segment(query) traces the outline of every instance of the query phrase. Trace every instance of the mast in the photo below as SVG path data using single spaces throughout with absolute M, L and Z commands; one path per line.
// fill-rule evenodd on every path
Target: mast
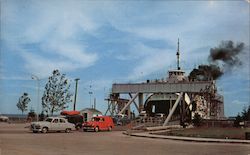
M 180 63 L 179 65 L 180 58 L 179 45 L 179 37 L 178 40 L 178 46 L 176 56 L 177 54 L 177 69 L 180 70 Z

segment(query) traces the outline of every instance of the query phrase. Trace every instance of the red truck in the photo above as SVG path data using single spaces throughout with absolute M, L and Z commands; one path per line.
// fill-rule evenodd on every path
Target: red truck
M 111 131 L 114 126 L 113 119 L 111 117 L 107 116 L 95 116 L 97 117 L 93 117 L 90 121 L 83 123 L 82 128 L 83 126 L 83 131 L 91 130 L 95 130 L 93 131 L 97 132 L 101 130 L 106 130 Z

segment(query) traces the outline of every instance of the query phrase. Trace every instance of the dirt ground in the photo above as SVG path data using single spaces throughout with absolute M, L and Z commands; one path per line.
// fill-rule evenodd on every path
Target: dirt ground
M 222 154 L 231 155 L 250 155 L 250 146 L 245 144 L 202 143 L 192 142 L 176 141 L 172 140 L 156 139 L 132 137 L 128 136 L 122 134 L 122 131 L 102 132 L 94 133 L 96 132 L 84 132 L 74 131 L 70 133 L 54 133 L 40 134 L 42 133 L 34 134 L 28 128 L 24 128 L 30 124 L 14 124 L 0 123 L 0 155 L 86 155 L 99 155 L 97 154 L 106 155 L 135 155 L 162 155 L 194 155 L 224 155 Z

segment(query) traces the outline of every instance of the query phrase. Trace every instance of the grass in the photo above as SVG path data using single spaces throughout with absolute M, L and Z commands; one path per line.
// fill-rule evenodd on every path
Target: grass
M 182 136 L 189 137 L 193 137 L 210 138 L 227 139 L 245 139 L 245 134 L 246 132 L 250 132 L 250 128 L 188 128 L 190 129 L 174 130 L 169 132 L 159 133 L 158 134 L 165 135 Z

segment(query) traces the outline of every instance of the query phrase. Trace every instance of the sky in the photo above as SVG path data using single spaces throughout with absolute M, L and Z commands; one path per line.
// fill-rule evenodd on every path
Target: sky
M 46 82 L 54 69 L 59 69 L 60 73 L 65 73 L 71 84 L 71 92 L 74 93 L 75 85 L 74 78 L 79 78 L 76 109 L 80 110 L 91 106 L 96 97 L 97 108 L 104 113 L 107 108 L 107 102 L 104 100 L 108 95 L 112 87 L 112 83 L 141 82 L 151 79 L 157 79 L 166 78 L 168 70 L 176 68 L 176 60 L 177 40 L 180 39 L 181 67 L 187 74 L 194 68 L 201 64 L 207 64 L 210 49 L 218 46 L 222 41 L 231 40 L 236 43 L 243 42 L 245 46 L 244 53 L 240 55 L 243 65 L 222 76 L 217 82 L 218 91 L 224 96 L 225 116 L 234 116 L 250 103 L 250 89 L 249 38 L 250 34 L 249 25 L 250 4 L 248 0 L 230 1 L 183 1 L 149 1 L 122 1 L 108 0 L 104 1 L 96 0 L 92 1 L 82 0 L 0 0 L 1 8 L 1 20 L 0 35 L 1 39 L 0 60 L 0 113 L 10 114 L 21 113 L 16 106 L 19 98 L 26 91 L 31 99 L 28 109 L 41 110 L 41 106 L 37 100 L 42 96 Z M 70 102 L 68 110 L 72 110 L 73 104 Z M 32 79 L 32 75 L 38 77 L 39 81 Z M 38 82 L 40 91 L 38 95 Z

